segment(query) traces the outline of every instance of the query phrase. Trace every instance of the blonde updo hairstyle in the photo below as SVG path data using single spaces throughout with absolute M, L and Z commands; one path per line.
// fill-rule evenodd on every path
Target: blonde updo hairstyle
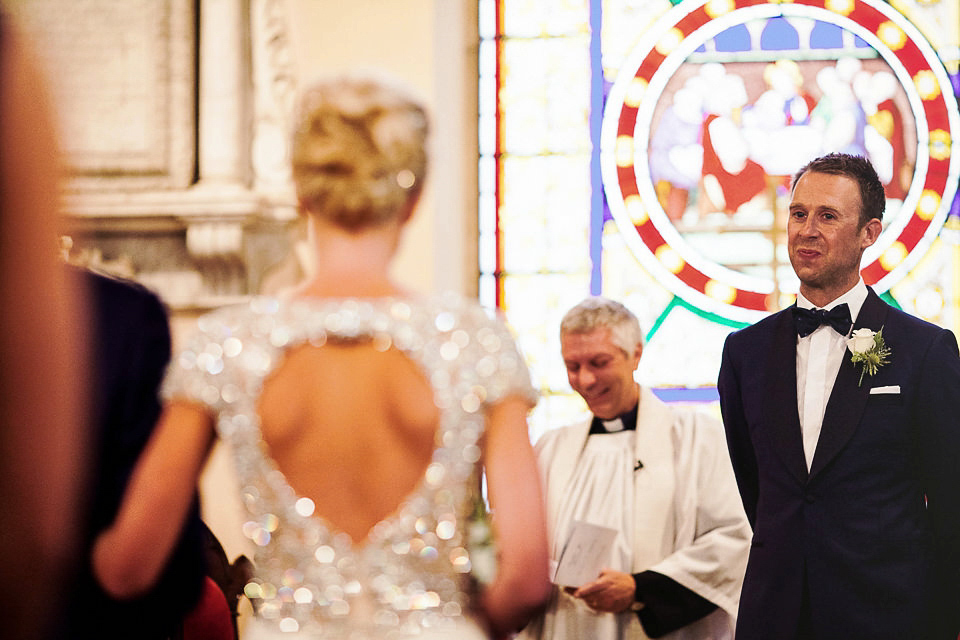
M 316 83 L 303 93 L 292 145 L 292 168 L 298 199 L 309 214 L 324 218 L 349 231 L 357 231 L 384 223 L 407 213 L 421 191 L 427 168 L 426 140 L 428 132 L 428 120 L 424 108 L 404 91 L 382 80 L 342 77 Z

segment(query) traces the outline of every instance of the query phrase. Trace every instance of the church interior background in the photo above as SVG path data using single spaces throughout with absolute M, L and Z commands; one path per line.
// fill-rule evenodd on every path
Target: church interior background
M 556 328 L 564 311 L 590 292 L 624 301 L 641 319 L 647 342 L 638 377 L 666 401 L 696 404 L 718 413 L 715 381 L 725 334 L 794 302 L 798 284 L 787 259 L 785 228 L 790 176 L 809 159 L 835 149 L 870 157 L 884 181 L 888 198 L 884 232 L 864 258 L 863 278 L 890 302 L 956 332 L 960 327 L 960 218 L 958 136 L 960 5 L 952 1 L 811 0 L 607 1 L 549 3 L 481 1 L 480 101 L 480 299 L 505 311 L 544 394 L 531 423 L 535 437 L 584 406 L 567 385 Z
M 357 0 L 17 0 L 7 3 L 33 39 L 50 78 L 70 173 L 65 199 L 72 234 L 63 249 L 69 258 L 137 279 L 160 293 L 170 309 L 175 338 L 199 313 L 254 295 L 278 293 L 308 269 L 297 249 L 302 240 L 288 171 L 287 138 L 296 92 L 313 75 L 373 69 L 396 75 L 423 95 L 433 114 L 431 177 L 396 264 L 397 277 L 417 291 L 456 290 L 505 315 L 543 395 L 530 420 L 531 438 L 578 417 L 585 407 L 567 384 L 556 331 L 563 312 L 591 292 L 622 300 L 640 317 L 647 340 L 638 378 L 664 399 L 717 411 L 715 382 L 724 335 L 794 301 L 797 284 L 785 255 L 785 212 L 791 174 L 809 158 L 834 149 L 870 156 L 886 185 L 888 201 L 883 234 L 865 256 L 863 275 L 890 303 L 960 333 L 960 2 L 949 0 Z M 236 505 L 223 497 L 231 471 L 215 452 L 203 482 L 204 514 L 232 557 L 246 551 L 234 522 Z

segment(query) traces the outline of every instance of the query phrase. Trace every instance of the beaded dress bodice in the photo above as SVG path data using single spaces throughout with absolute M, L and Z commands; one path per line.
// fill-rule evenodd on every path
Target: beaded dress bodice
M 475 587 L 467 525 L 476 503 L 485 408 L 512 393 L 536 399 L 526 367 L 507 329 L 476 304 L 454 295 L 424 299 L 392 298 L 282 301 L 260 297 L 246 304 L 219 310 L 199 319 L 197 330 L 174 359 L 163 391 L 167 398 L 184 398 L 207 407 L 215 418 L 218 433 L 233 455 L 247 516 L 242 532 L 257 546 L 255 578 L 247 585 L 246 594 L 260 599 L 259 617 L 279 630 L 323 638 L 416 636 L 423 630 L 441 630 L 470 614 Z M 397 348 L 423 369 L 440 414 L 432 458 L 416 487 L 394 513 L 377 524 L 359 547 L 317 515 L 311 499 L 297 495 L 271 457 L 261 435 L 256 408 L 264 380 L 281 362 L 285 352 L 299 345 L 367 339 L 378 349 Z

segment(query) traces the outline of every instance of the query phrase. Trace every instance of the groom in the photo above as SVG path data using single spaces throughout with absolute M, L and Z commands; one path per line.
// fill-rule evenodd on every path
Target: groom
M 754 533 L 740 604 L 736 636 L 738 640 L 847 639 L 956 639 L 960 630 L 960 360 L 953 333 L 922 321 L 884 303 L 859 277 L 860 256 L 881 234 L 885 196 L 876 172 L 865 158 L 832 153 L 808 163 L 794 178 L 788 225 L 788 253 L 801 284 L 797 304 L 729 336 L 724 347 L 718 385 L 727 441 L 743 502 Z M 848 338 L 854 330 L 872 350 L 848 348 Z

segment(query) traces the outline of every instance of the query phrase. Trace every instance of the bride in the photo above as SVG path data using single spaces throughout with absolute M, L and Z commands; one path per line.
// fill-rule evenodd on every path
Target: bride
M 316 270 L 288 299 L 260 298 L 204 316 L 181 353 L 176 354 L 164 388 L 165 408 L 155 435 L 138 466 L 114 524 L 99 537 L 93 552 L 94 570 L 107 591 L 121 598 L 146 590 L 164 564 L 215 436 L 221 437 L 232 452 L 247 513 L 244 533 L 257 545 L 256 574 L 246 590 L 263 604 L 244 634 L 248 638 L 503 638 L 537 611 L 548 593 L 546 539 L 541 493 L 525 417 L 537 399 L 525 365 L 507 329 L 472 301 L 456 296 L 419 297 L 400 288 L 387 273 L 402 231 L 413 212 L 426 178 L 426 112 L 402 91 L 380 80 L 341 78 L 314 85 L 304 94 L 293 142 L 293 170 L 301 212 L 306 216 Z M 495 575 L 485 587 L 475 577 L 483 559 L 480 485 L 485 473 L 497 559 Z

